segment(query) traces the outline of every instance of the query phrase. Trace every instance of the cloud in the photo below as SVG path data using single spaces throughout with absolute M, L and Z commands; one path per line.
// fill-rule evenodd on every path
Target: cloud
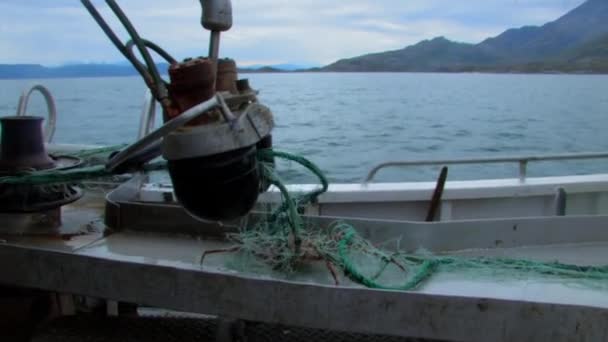
M 250 64 L 285 63 L 325 64 L 341 58 L 379 51 L 398 49 L 421 40 L 441 36 L 464 42 L 478 42 L 512 27 L 534 24 L 538 25 L 554 19 L 580 4 L 584 0 L 468 0 L 464 1 L 422 0 L 233 0 L 234 16 L 234 28 L 222 36 L 222 54 Z M 37 0 L 12 0 L 0 2 L 0 63 L 22 63 L 59 64 L 71 61 L 115 62 L 123 59 L 96 25 L 78 1 L 70 0 L 41 1 Z M 198 0 L 121 0 L 120 4 L 143 36 L 159 43 L 178 58 L 203 55 L 207 53 L 208 34 L 200 25 L 201 8 Z M 122 38 L 127 37 L 102 0 L 95 3 Z

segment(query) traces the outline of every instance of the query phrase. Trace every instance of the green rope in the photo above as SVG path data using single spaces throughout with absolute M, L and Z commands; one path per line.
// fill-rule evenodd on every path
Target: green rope
M 301 241 L 300 234 L 302 227 L 302 223 L 300 215 L 298 215 L 295 203 L 286 187 L 277 175 L 271 171 L 269 167 L 263 167 L 264 172 L 263 175 L 270 183 L 278 188 L 283 196 L 284 210 L 278 211 L 273 215 L 277 216 L 286 210 L 285 213 L 289 221 L 289 225 L 294 239 L 295 253 L 298 254 L 300 250 Z
M 340 241 L 338 247 L 339 262 L 344 269 L 345 273 L 350 279 L 367 287 L 380 289 L 409 291 L 415 289 L 434 274 L 441 271 L 450 272 L 467 269 L 488 269 L 497 272 L 501 270 L 512 271 L 556 277 L 562 279 L 583 280 L 581 279 L 608 281 L 608 266 L 583 266 L 567 264 L 556 262 L 538 262 L 520 259 L 479 257 L 473 258 L 444 257 L 429 255 L 415 255 L 402 253 L 400 256 L 414 271 L 410 278 L 403 286 L 389 286 L 380 284 L 375 281 L 378 276 L 368 277 L 362 274 L 354 264 L 349 255 L 350 247 L 356 239 L 362 239 L 351 226 L 346 225 L 343 237 Z M 385 263 L 380 269 L 386 268 Z
M 282 197 L 280 205 L 262 222 L 255 227 L 243 230 L 234 237 L 234 241 L 240 244 L 248 252 L 274 268 L 286 271 L 297 271 L 297 267 L 309 253 L 317 253 L 319 258 L 337 265 L 351 281 L 370 288 L 406 291 L 415 290 L 436 273 L 473 271 L 473 274 L 482 275 L 487 271 L 492 276 L 504 275 L 512 279 L 516 273 L 531 274 L 580 281 L 588 280 L 599 282 L 608 289 L 608 265 L 596 266 L 583 266 L 552 262 L 538 262 L 527 260 L 506 258 L 437 256 L 430 254 L 393 253 L 376 247 L 359 235 L 353 226 L 341 221 L 334 222 L 325 230 L 314 227 L 305 228 L 303 218 L 299 212 L 302 207 L 315 202 L 319 196 L 328 190 L 328 182 L 323 172 L 313 163 L 304 157 L 270 149 L 258 151 L 258 159 L 262 165 L 261 172 L 264 181 L 276 186 Z M 28 184 L 37 185 L 63 183 L 76 183 L 92 179 L 114 176 L 104 168 L 103 160 L 108 159 L 100 157 L 96 164 L 63 170 L 45 170 L 29 172 L 17 175 L 0 177 L 0 184 Z M 292 161 L 304 167 L 319 178 L 320 186 L 309 192 L 292 196 L 272 165 L 275 158 Z M 377 258 L 380 264 L 377 270 L 368 276 L 356 264 L 352 255 L 357 252 L 369 257 Z M 383 284 L 379 281 L 392 263 L 399 268 L 406 279 L 402 285 Z M 120 149 L 124 146 L 111 147 L 73 152 L 72 155 L 83 158 L 94 157 L 109 154 Z M 145 165 L 142 170 L 149 171 L 164 169 L 167 164 L 160 162 Z
M 64 170 L 35 171 L 13 176 L 8 176 L 0 177 L 0 184 L 18 184 L 39 185 L 63 183 L 77 183 L 83 181 L 99 178 L 114 176 L 115 174 L 107 170 L 104 165 L 96 165 Z M 144 165 L 143 167 L 143 171 L 151 171 L 166 169 L 166 163 L 161 162 Z
M 374 277 L 366 277 L 356 268 L 349 256 L 349 247 L 355 238 L 359 238 L 353 227 L 348 227 L 343 233 L 343 237 L 338 244 L 338 251 L 340 259 L 340 264 L 344 269 L 345 275 L 353 281 L 361 284 L 367 287 L 380 289 L 408 291 L 416 288 L 425 280 L 432 275 L 439 264 L 434 260 L 425 260 L 413 277 L 404 284 L 399 286 L 389 286 L 380 284 L 375 281 Z
M 270 215 L 269 222 L 275 223 L 270 226 L 279 226 L 284 231 L 282 221 L 283 216 L 291 229 L 296 255 L 300 254 L 301 236 L 301 231 L 303 228 L 303 224 L 301 216 L 298 212 L 299 208 L 316 200 L 319 195 L 327 191 L 329 183 L 323 172 L 313 163 L 304 157 L 281 151 L 270 149 L 262 149 L 257 152 L 258 160 L 264 165 L 263 170 L 263 178 L 279 189 L 283 198 L 281 205 Z M 301 195 L 296 198 L 292 198 L 287 188 L 272 166 L 275 158 L 292 161 L 303 166 L 317 176 L 322 186 L 307 193 Z
M 307 240 L 324 259 L 338 265 L 350 280 L 370 288 L 405 291 L 414 290 L 438 272 L 462 272 L 467 269 L 476 271 L 489 270 L 494 275 L 505 271 L 508 277 L 512 277 L 514 272 L 556 277 L 560 279 L 608 281 L 608 266 L 581 266 L 552 262 L 539 262 L 518 259 L 481 257 L 473 258 L 463 258 L 422 254 L 390 253 L 375 247 L 367 240 L 361 237 L 352 226 L 344 222 L 338 221 L 330 225 L 324 235 L 300 230 L 292 230 L 292 234 L 297 231 L 298 237 L 303 236 L 302 240 Z M 265 253 L 259 253 L 260 249 L 266 252 L 265 258 L 269 262 L 267 251 L 282 243 L 287 245 L 288 239 L 272 239 L 273 232 L 280 231 L 272 226 L 283 223 L 275 217 L 282 215 L 287 216 L 291 225 L 298 221 L 299 213 L 293 210 L 295 201 L 298 207 L 311 203 L 328 189 L 328 183 L 322 171 L 306 158 L 288 153 L 271 150 L 264 150 L 259 153 L 260 161 L 269 162 L 274 157 L 293 161 L 303 166 L 319 178 L 322 187 L 301 195 L 296 199 L 291 198 L 273 169 L 267 168 L 264 174 L 283 194 L 283 202 L 264 226 L 267 231 L 256 229 L 240 234 L 249 234 L 246 243 L 249 250 L 258 251 L 257 257 Z M 365 275 L 356 265 L 351 255 L 354 250 L 379 258 L 381 264 L 377 271 L 370 276 Z M 402 270 L 407 280 L 402 285 L 391 285 L 381 284 L 378 280 L 392 262 Z M 294 261 L 298 255 L 281 255 L 280 259 Z M 276 262 L 275 258 L 270 258 L 270 262 Z M 256 247 L 256 242 L 262 245 Z
M 76 157 L 85 160 L 83 164 L 73 168 L 56 170 L 25 171 L 16 175 L 0 177 L 0 184 L 42 185 L 64 183 L 77 183 L 89 180 L 111 177 L 117 175 L 106 170 L 105 165 L 110 155 L 123 149 L 126 145 L 122 144 L 113 146 L 78 150 L 69 152 L 61 152 L 57 155 L 62 155 Z M 162 162 L 157 162 L 144 165 L 141 170 L 147 172 L 166 169 L 166 163 Z
M 328 191 L 329 183 L 326 177 L 319 167 L 317 166 L 309 160 L 301 156 L 285 152 L 272 149 L 264 149 L 258 151 L 258 157 L 261 162 L 271 163 L 274 157 L 294 162 L 302 166 L 307 169 L 316 176 L 321 184 L 321 187 L 300 196 L 296 201 L 298 206 L 300 207 L 316 201 L 318 196 Z M 282 206 L 276 211 L 283 212 L 287 209 L 288 202 L 283 202 Z M 273 177 L 274 172 L 270 172 L 269 174 L 265 174 L 266 177 Z

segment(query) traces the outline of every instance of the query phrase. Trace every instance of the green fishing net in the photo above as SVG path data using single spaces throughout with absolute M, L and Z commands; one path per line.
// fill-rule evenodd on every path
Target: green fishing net
M 418 289 L 430 279 L 438 275 L 455 274 L 460 276 L 481 278 L 488 277 L 494 280 L 526 280 L 533 277 L 563 283 L 608 290 L 608 266 L 584 266 L 510 258 L 457 256 L 437 254 L 422 250 L 412 252 L 386 248 L 374 244 L 361 236 L 355 227 L 345 221 L 337 221 L 323 228 L 302 214 L 307 206 L 314 204 L 319 196 L 328 190 L 328 182 L 324 174 L 314 163 L 299 155 L 269 149 L 258 151 L 261 173 L 265 181 L 275 186 L 281 194 L 281 202 L 261 220 L 244 226 L 237 232 L 227 235 L 235 247 L 218 252 L 238 252 L 237 258 L 227 262 L 226 267 L 249 271 L 257 266 L 284 275 L 299 274 L 310 270 L 311 265 L 322 265 L 336 283 L 350 282 L 371 288 L 408 291 Z M 85 159 L 86 163 L 78 167 L 66 170 L 36 171 L 13 176 L 0 177 L 0 184 L 31 184 L 74 183 L 115 176 L 105 170 L 104 164 L 108 156 L 120 147 L 77 151 L 72 154 Z M 314 190 L 304 193 L 290 193 L 276 168 L 275 159 L 282 159 L 302 166 L 318 178 L 320 185 Z M 164 168 L 163 162 L 144 166 L 147 171 Z
M 86 149 L 64 152 L 60 153 L 61 156 L 75 157 L 82 159 L 82 164 L 75 167 L 71 167 L 63 169 L 59 169 L 28 171 L 16 175 L 0 177 L 0 184 L 23 184 L 38 185 L 64 183 L 77 184 L 81 186 L 88 187 L 84 182 L 93 181 L 106 180 L 110 182 L 120 182 L 126 180 L 120 175 L 113 174 L 104 167 L 111 155 L 119 151 L 127 145 L 117 145 L 115 146 Z M 157 162 L 144 165 L 142 171 L 146 172 L 165 169 L 166 167 L 165 162 Z
M 281 273 L 298 273 L 310 262 L 326 263 L 328 271 L 337 283 L 341 274 L 351 282 L 371 288 L 408 291 L 417 289 L 436 274 L 455 274 L 471 278 L 490 278 L 494 280 L 526 280 L 534 277 L 549 281 L 579 285 L 595 288 L 608 289 L 608 266 L 584 266 L 510 258 L 438 255 L 424 250 L 409 252 L 379 247 L 362 237 L 354 226 L 345 221 L 335 221 L 327 227 L 319 227 L 305 220 L 301 214 L 306 206 L 315 202 L 318 196 L 327 191 L 329 182 L 318 167 L 302 156 L 271 150 L 259 151 L 259 158 L 264 166 L 262 175 L 281 191 L 282 200 L 276 209 L 264 220 L 252 226 L 245 226 L 237 233 L 229 236 L 245 262 L 237 266 L 241 269 L 253 260 Z M 291 195 L 270 162 L 273 157 L 288 160 L 301 165 L 319 178 L 320 186 L 311 192 Z

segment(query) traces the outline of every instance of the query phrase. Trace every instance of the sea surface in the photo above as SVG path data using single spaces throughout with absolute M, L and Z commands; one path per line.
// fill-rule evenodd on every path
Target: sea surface
M 386 161 L 577 152 L 608 151 L 608 75 L 510 75 L 476 74 L 342 73 L 307 74 L 260 74 L 240 75 L 249 79 L 252 86 L 260 91 L 260 100 L 272 109 L 276 119 L 274 135 L 275 148 L 300 154 L 317 163 L 333 182 L 359 182 L 374 164 Z M 132 142 L 135 138 L 144 97 L 144 83 L 137 77 L 97 78 L 34 80 L 0 80 L 0 115 L 14 115 L 20 91 L 29 84 L 41 82 L 54 93 L 59 114 L 55 142 L 85 144 L 115 144 Z M 531 163 L 528 168 L 530 176 L 577 174 L 608 172 L 608 161 L 588 161 Z M 518 166 L 513 164 L 474 166 L 451 166 L 449 179 L 516 177 Z M 439 167 L 385 169 L 378 174 L 377 181 L 406 181 L 435 180 Z M 284 178 L 294 182 L 311 182 L 315 180 L 291 163 L 279 164 Z M 43 116 L 46 109 L 40 96 L 34 95 L 27 112 Z

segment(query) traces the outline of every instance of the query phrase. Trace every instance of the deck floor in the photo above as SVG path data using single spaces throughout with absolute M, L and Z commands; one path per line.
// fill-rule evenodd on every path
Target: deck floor
M 13 235 L 0 232 L 0 281 L 12 285 L 39 288 L 136 303 L 163 308 L 324 329 L 432 338 L 466 339 L 481 326 L 487 326 L 473 340 L 516 340 L 523 337 L 577 336 L 579 327 L 608 323 L 608 286 L 601 283 L 590 286 L 586 283 L 530 275 L 518 276 L 478 276 L 470 272 L 438 272 L 413 292 L 369 291 L 340 274 L 340 286 L 334 286 L 333 279 L 323 263 L 316 262 L 293 274 L 287 275 L 265 268 L 248 269 L 239 253 L 219 253 L 208 256 L 202 266 L 200 260 L 204 251 L 230 247 L 231 243 L 218 240 L 205 240 L 187 235 L 130 231 L 104 232 L 100 221 L 104 206 L 83 202 L 80 206 L 66 207 L 64 211 L 64 225 L 59 236 Z M 608 239 L 603 228 L 604 219 L 592 218 L 594 227 L 576 226 L 577 236 L 599 236 L 595 242 L 543 244 L 539 246 L 515 244 L 535 221 L 519 224 L 517 231 L 502 223 L 495 231 L 513 239 L 505 241 L 507 247 L 490 240 L 496 248 L 452 249 L 445 254 L 462 257 L 490 256 L 585 265 L 603 265 L 608 258 Z M 454 226 L 432 226 L 414 223 L 398 237 L 405 240 L 416 235 L 435 242 L 434 233 L 444 233 L 447 227 L 456 237 L 441 237 L 443 246 L 460 235 Z M 608 330 L 601 328 L 584 332 L 591 338 L 608 336 Z M 400 275 L 395 267 L 385 278 L 398 284 Z M 468 228 L 481 232 L 487 222 L 475 222 L 479 227 Z M 562 234 L 557 240 L 564 241 L 563 227 L 553 231 Z M 465 242 L 471 241 L 471 236 L 462 235 Z M 481 236 L 488 246 L 487 236 Z M 547 328 L 560 330 L 556 334 Z

